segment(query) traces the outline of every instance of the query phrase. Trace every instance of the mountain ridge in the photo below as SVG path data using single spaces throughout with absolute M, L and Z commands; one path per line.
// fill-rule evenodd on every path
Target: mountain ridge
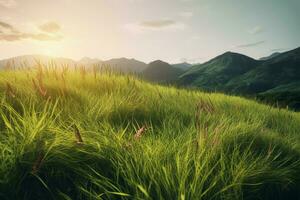
M 170 64 L 160 60 L 156 60 L 148 64 L 148 66 L 145 70 L 141 72 L 141 76 L 147 80 L 155 82 L 171 82 L 177 80 L 180 74 L 182 74 L 183 70 L 175 67 L 171 65 Z

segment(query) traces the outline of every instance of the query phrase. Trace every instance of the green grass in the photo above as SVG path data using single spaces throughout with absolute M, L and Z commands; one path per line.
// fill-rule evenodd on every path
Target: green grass
M 4 71 L 0 72 L 0 188 L 0 199 L 23 199 L 27 200 L 54 199 L 155 199 L 177 200 L 200 199 L 300 199 L 300 114 L 282 109 L 277 109 L 237 97 L 226 96 L 222 94 L 212 94 L 160 86 L 144 82 L 133 77 L 105 73 L 65 72 L 63 76 L 61 72 L 48 70 L 43 72 L 39 71 Z M 147 126 L 147 130 L 138 140 L 134 139 L 135 132 L 143 126 Z M 75 126 L 77 127 L 83 140 L 82 144 L 76 143 Z

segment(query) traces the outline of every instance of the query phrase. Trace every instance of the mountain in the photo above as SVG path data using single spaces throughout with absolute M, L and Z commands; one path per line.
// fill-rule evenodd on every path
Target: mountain
M 105 61 L 103 61 L 102 64 L 103 64 L 114 70 L 123 72 L 128 73 L 139 73 L 146 69 L 148 65 L 145 63 L 134 59 L 120 58 L 114 58 L 116 59 L 112 59 Z
M 277 56 L 281 54 L 282 53 L 276 52 L 274 53 L 273 53 L 270 55 L 269 56 L 260 58 L 259 60 L 264 60 L 262 61 L 268 60 Z
M 106 61 L 102 61 L 98 59 L 91 58 L 85 57 L 78 61 L 77 62 L 71 59 L 65 58 L 45 56 L 43 55 L 26 55 L 24 56 L 20 56 L 2 60 L 0 62 L 0 69 L 9 68 L 20 68 L 24 67 L 29 68 L 37 66 L 37 63 L 41 62 L 40 63 L 45 66 L 49 66 L 52 64 L 58 67 L 66 66 L 73 67 L 80 65 L 80 66 L 84 66 L 88 68 L 96 64 L 101 67 L 107 67 L 113 69 L 111 70 L 120 71 L 124 73 L 139 73 L 143 71 L 148 65 L 146 63 L 133 59 L 121 58 L 111 59 Z
M 300 81 L 298 81 L 288 84 L 280 85 L 274 88 L 258 94 L 257 99 L 273 104 L 274 104 L 275 101 L 278 105 L 285 106 L 289 106 L 289 107 L 294 109 L 295 110 L 300 111 Z
M 9 68 L 17 69 L 20 68 L 30 68 L 35 67 L 39 64 L 43 65 L 44 66 L 54 66 L 59 67 L 68 66 L 73 67 L 77 64 L 74 60 L 66 58 L 57 57 L 53 57 L 42 55 L 25 55 L 23 56 L 19 56 L 2 60 L 0 60 L 0 69 Z
M 169 64 L 160 60 L 156 60 L 156 61 L 149 63 L 147 68 L 141 73 L 141 76 L 147 80 L 153 81 L 156 82 L 171 82 L 176 80 L 183 72 L 183 70 L 176 68 Z
M 189 85 L 203 88 L 209 90 L 222 89 L 224 85 L 230 80 L 247 72 L 253 68 L 261 62 L 247 56 L 240 54 L 231 52 L 227 52 L 203 64 L 196 65 L 191 68 L 181 76 L 179 82 L 184 85 Z
M 201 65 L 194 66 L 180 77 L 178 83 L 182 85 L 201 88 L 205 90 L 214 90 L 236 94 L 256 96 L 263 100 L 267 100 L 271 102 L 283 102 L 283 105 L 289 105 L 296 109 L 300 109 L 300 99 L 299 90 L 294 90 L 299 86 L 300 74 L 300 48 L 299 48 L 283 53 L 266 60 L 255 60 L 249 57 L 240 54 L 228 52 L 213 59 Z
M 182 62 L 184 63 L 173 64 L 172 66 L 174 67 L 185 71 L 191 68 L 192 66 L 193 65 L 186 62 Z
M 234 91 L 236 93 L 254 94 L 267 91 L 277 87 L 281 85 L 290 84 L 300 80 L 300 48 L 283 53 L 275 57 L 265 61 L 258 65 L 250 71 L 236 78 L 229 81 L 226 86 L 230 91 Z
M 84 57 L 78 61 L 77 64 L 84 65 L 91 65 L 101 63 L 102 61 L 96 58 L 94 58 Z

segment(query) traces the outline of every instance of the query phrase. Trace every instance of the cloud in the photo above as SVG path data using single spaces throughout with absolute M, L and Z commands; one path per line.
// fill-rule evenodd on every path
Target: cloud
M 272 52 L 276 52 L 283 51 L 287 50 L 287 48 L 277 48 L 269 50 Z
M 0 6 L 4 7 L 9 8 L 15 7 L 17 4 L 15 0 L 0 0 Z
M 163 19 L 161 20 L 145 21 L 142 22 L 141 21 L 139 25 L 143 27 L 149 28 L 153 28 L 158 29 L 168 27 L 176 24 L 177 22 L 173 20 L 167 20 Z
M 187 11 L 183 12 L 181 12 L 180 11 L 179 16 L 186 18 L 191 18 L 193 16 L 193 12 Z
M 143 33 L 149 31 L 167 31 L 182 30 L 186 28 L 186 25 L 180 22 L 174 20 L 166 19 L 159 19 L 161 20 L 142 21 L 143 22 L 134 23 L 130 23 L 125 25 L 125 29 L 126 29 L 133 33 Z
M 257 46 L 265 43 L 267 41 L 259 41 L 257 42 L 245 44 L 242 44 L 234 46 L 236 48 L 247 48 Z
M 253 29 L 248 30 L 249 33 L 254 35 L 259 33 L 263 32 L 264 29 L 260 26 L 256 26 L 256 27 L 251 28 Z
M 58 32 L 61 28 L 61 27 L 58 23 L 54 22 L 48 22 L 39 26 L 38 27 L 41 31 L 49 33 L 53 33 Z
M 7 23 L 0 21 L 0 28 L 3 28 L 4 29 L 15 33 L 18 32 L 13 26 Z
M 63 36 L 56 34 L 44 33 L 36 32 L 38 33 L 23 32 L 18 30 L 13 26 L 7 23 L 0 21 L 0 28 L 2 28 L 0 31 L 0 41 L 9 41 L 7 42 L 19 41 L 27 39 L 30 39 L 40 41 L 57 41 L 62 39 L 63 37 Z M 54 29 L 50 29 L 48 30 L 52 30 Z
M 57 41 L 62 39 L 62 36 L 56 35 L 52 35 L 41 33 L 35 33 L 37 34 L 29 33 L 22 33 L 18 34 L 0 34 L 0 40 L 12 42 L 13 41 L 18 41 L 26 39 L 31 39 L 41 41 Z

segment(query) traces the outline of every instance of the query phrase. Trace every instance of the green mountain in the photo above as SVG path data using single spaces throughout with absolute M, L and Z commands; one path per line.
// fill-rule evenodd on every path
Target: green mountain
M 181 69 L 176 68 L 169 64 L 160 60 L 158 60 L 148 64 L 148 66 L 141 74 L 142 77 L 147 80 L 155 82 L 162 82 L 166 83 L 167 82 L 171 82 L 177 80 L 179 76 L 183 73 L 183 70 Z
M 298 82 L 300 79 L 300 48 L 299 48 L 283 53 L 266 60 L 256 60 L 240 54 L 228 52 L 200 65 L 194 66 L 180 77 L 178 83 L 182 85 L 201 88 L 210 91 L 214 90 L 236 94 L 257 96 L 261 99 L 272 99 L 273 104 L 278 101 L 285 103 L 282 105 L 288 105 L 293 108 L 298 109 L 298 104 L 300 103 L 299 92 L 294 90 L 295 85 L 299 85 Z M 285 100 L 285 95 L 288 91 L 288 96 Z
M 184 71 L 186 71 L 192 67 L 193 65 L 189 63 L 185 62 L 181 63 L 175 64 L 172 64 L 173 67 L 180 69 Z
M 271 55 L 264 57 L 263 57 L 258 60 L 263 60 L 263 61 L 271 59 L 281 54 L 282 53 L 276 52 L 272 53 Z
M 285 84 L 266 91 L 266 92 L 259 93 L 257 96 L 258 99 L 269 103 L 274 104 L 274 102 L 278 103 L 280 105 L 284 106 L 286 105 L 295 110 L 300 111 L 300 81 L 299 81 L 288 84 Z
M 237 53 L 227 52 L 203 64 L 193 66 L 193 67 L 183 74 L 181 75 L 179 80 L 180 84 L 193 86 L 200 87 L 207 90 L 222 90 L 225 84 L 232 79 L 241 75 L 247 72 L 252 69 L 260 63 L 260 61 L 255 60 L 251 58 Z
M 226 86 L 227 90 L 232 91 L 236 93 L 255 94 L 267 91 L 273 89 L 282 85 L 290 84 L 296 82 L 300 80 L 300 48 L 283 53 L 271 59 L 265 61 L 253 69 L 242 75 L 236 78 L 229 81 Z M 290 88 L 285 87 L 287 91 Z

